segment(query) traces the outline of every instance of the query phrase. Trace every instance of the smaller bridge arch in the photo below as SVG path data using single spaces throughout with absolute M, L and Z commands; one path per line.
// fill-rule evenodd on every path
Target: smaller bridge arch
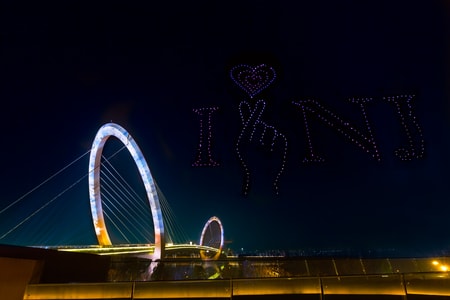
M 217 249 L 217 252 L 212 256 L 208 256 L 206 251 L 202 250 L 200 251 L 200 255 L 202 259 L 211 260 L 217 260 L 221 255 L 224 243 L 224 232 L 222 224 L 219 218 L 215 216 L 213 216 L 206 222 L 202 231 L 199 244 L 202 246 L 206 246 L 211 247 Z

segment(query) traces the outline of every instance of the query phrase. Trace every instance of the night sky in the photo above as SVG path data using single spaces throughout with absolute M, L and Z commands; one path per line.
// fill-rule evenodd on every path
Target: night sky
M 44 7 L 41 3 L 24 6 L 5 5 L 1 10 L 0 75 L 1 123 L 2 129 L 0 210 L 15 201 L 81 155 L 89 150 L 97 130 L 104 124 L 112 121 L 124 127 L 135 139 L 149 163 L 152 174 L 182 226 L 192 240 L 198 241 L 203 225 L 212 216 L 219 216 L 224 226 L 226 239 L 232 249 L 393 249 L 402 255 L 424 255 L 450 250 L 450 214 L 449 62 L 449 6 L 442 1 L 296 1 L 216 1 L 193 3 L 175 1 L 157 4 L 123 3 L 86 4 L 62 3 Z M 86 180 L 55 208 L 46 209 L 27 226 L 39 229 L 39 234 L 27 229 L 11 233 L 0 243 L 96 244 L 89 208 L 88 186 Z M 266 101 L 259 120 L 283 136 L 287 144 L 277 144 L 273 152 L 268 152 L 268 143 L 262 145 L 239 138 L 245 126 L 240 116 L 239 106 L 246 101 L 250 110 L 258 109 L 257 100 Z M 251 66 L 267 65 L 275 70 L 276 79 L 252 99 L 230 76 L 231 69 L 240 64 Z M 368 137 L 365 119 L 358 105 L 348 99 L 373 98 L 364 107 L 380 160 L 375 159 L 338 131 L 350 132 L 333 118 L 328 125 L 322 119 L 325 108 Z M 39 195 L 23 201 L 0 215 L 0 235 L 59 192 L 44 186 Z M 192 167 L 197 158 L 201 118 L 192 109 L 217 108 L 211 115 L 211 155 L 217 166 Z M 69 185 L 88 172 L 86 160 L 69 172 L 60 174 L 58 188 Z M 324 109 L 307 114 L 309 136 L 301 109 L 292 102 L 316 100 Z M 412 95 L 409 108 L 403 104 L 404 128 L 394 102 L 386 101 L 400 95 Z M 411 141 L 416 148 L 412 160 L 402 161 L 394 152 Z M 251 185 L 246 196 L 243 192 L 244 171 L 239 156 L 244 159 L 251 174 Z M 309 153 L 308 136 L 317 154 L 324 158 L 323 162 L 303 162 Z M 286 149 L 286 158 L 276 194 L 272 188 Z M 261 126 L 253 134 L 261 134 Z

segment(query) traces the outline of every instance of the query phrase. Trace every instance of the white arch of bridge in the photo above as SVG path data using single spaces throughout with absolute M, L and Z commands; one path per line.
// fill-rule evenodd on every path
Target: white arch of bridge
M 113 123 L 107 123 L 99 129 L 94 139 L 91 150 L 89 164 L 89 189 L 91 213 L 97 238 L 99 245 L 104 246 L 112 245 L 105 222 L 103 213 L 100 189 L 100 171 L 102 152 L 106 141 L 112 136 L 116 137 L 124 144 L 131 155 L 138 169 L 144 184 L 146 192 L 150 205 L 154 227 L 155 243 L 155 249 L 151 260 L 158 260 L 164 257 L 165 245 L 164 224 L 159 200 L 154 181 L 147 163 L 139 147 L 132 137 L 124 128 L 117 124 Z

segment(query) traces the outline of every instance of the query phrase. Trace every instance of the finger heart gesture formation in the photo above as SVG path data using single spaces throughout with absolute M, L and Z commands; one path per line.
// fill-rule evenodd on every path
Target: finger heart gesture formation
M 242 189 L 245 196 L 249 193 L 251 180 L 251 172 L 248 160 L 252 155 L 253 151 L 264 150 L 268 151 L 278 158 L 278 164 L 276 173 L 273 179 L 273 185 L 274 191 L 277 195 L 279 191 L 279 181 L 280 177 L 284 171 L 287 154 L 287 140 L 284 134 L 283 134 L 273 126 L 268 124 L 261 119 L 262 115 L 266 106 L 265 101 L 261 99 L 252 104 L 245 100 L 240 102 L 239 108 L 242 127 L 236 143 L 236 151 L 242 167 L 244 175 Z M 246 92 L 251 99 L 268 87 L 272 84 L 276 77 L 276 73 L 273 68 L 264 64 L 253 66 L 240 64 L 232 68 L 230 72 L 230 77 L 240 88 Z M 256 147 L 245 147 L 249 145 L 253 145 Z M 273 151 L 278 148 L 281 151 Z

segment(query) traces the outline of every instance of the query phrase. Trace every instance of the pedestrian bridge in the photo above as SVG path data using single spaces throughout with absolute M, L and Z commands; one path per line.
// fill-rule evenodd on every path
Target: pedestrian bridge
M 55 246 L 51 247 L 47 246 L 41 247 L 42 248 L 68 252 L 84 253 L 100 255 L 113 256 L 115 255 L 143 257 L 152 260 L 155 249 L 155 245 L 147 245 L 131 244 L 129 245 L 121 245 L 101 246 L 97 245 L 85 246 Z M 191 244 L 165 244 L 165 258 L 195 258 L 212 259 L 221 255 L 221 249 L 209 246 L 190 243 Z

